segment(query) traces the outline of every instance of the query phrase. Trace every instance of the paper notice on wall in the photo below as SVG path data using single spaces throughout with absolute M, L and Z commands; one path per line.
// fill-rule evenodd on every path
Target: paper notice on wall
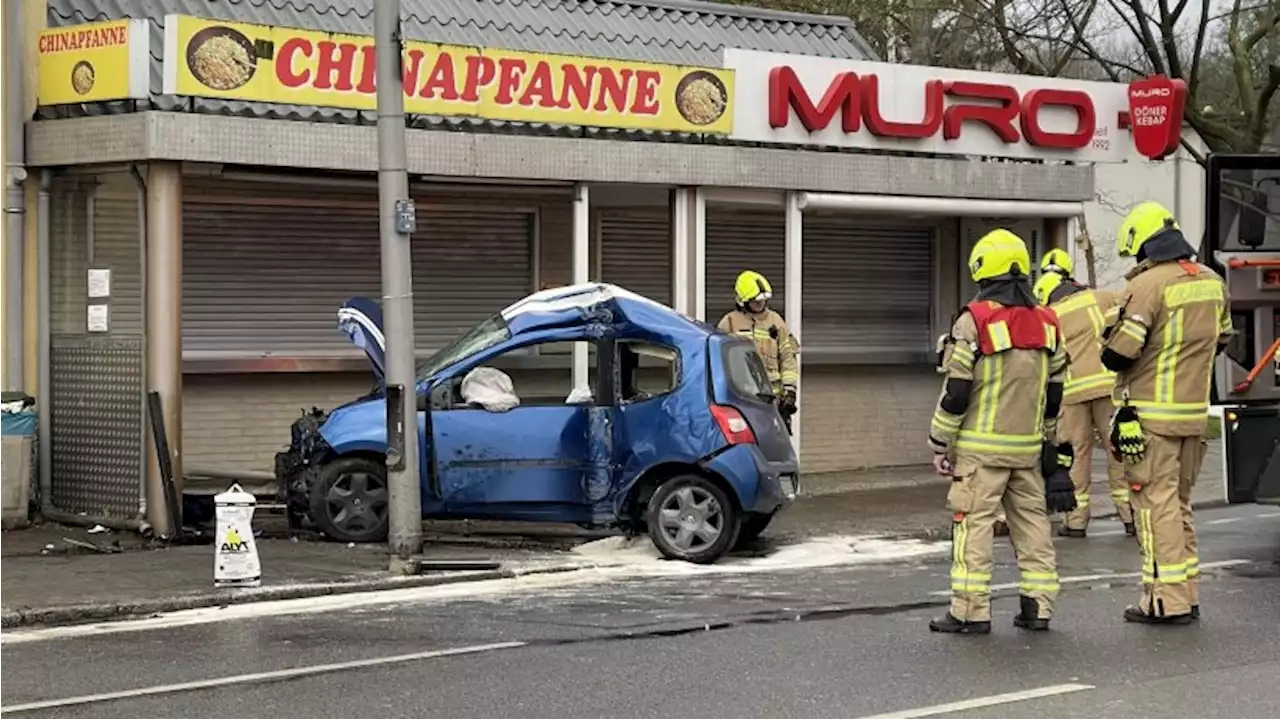
M 88 269 L 88 298 L 106 298 L 110 297 L 111 291 L 111 269 Z
M 93 304 L 88 306 L 87 315 L 87 331 L 91 333 L 97 332 L 104 333 L 109 331 L 109 305 L 103 304 Z

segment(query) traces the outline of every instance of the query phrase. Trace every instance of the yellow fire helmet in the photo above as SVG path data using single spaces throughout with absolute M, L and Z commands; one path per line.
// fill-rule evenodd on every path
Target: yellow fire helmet
M 1064 280 L 1063 276 L 1054 271 L 1047 271 L 1040 278 L 1033 287 L 1033 293 L 1037 299 L 1041 304 L 1046 306 L 1050 304 L 1050 297 L 1052 293 Z
M 1173 214 L 1161 204 L 1153 201 L 1148 201 L 1139 204 L 1130 211 L 1123 221 L 1117 234 L 1117 254 L 1122 257 L 1135 257 L 1144 243 L 1167 230 L 1175 230 L 1180 229 Z
M 1040 270 L 1045 273 L 1056 273 L 1068 277 L 1072 275 L 1074 269 L 1072 260 L 1069 254 L 1064 250 L 1055 248 L 1046 253 L 1042 260 Z
M 974 246 L 969 257 L 969 267 L 972 278 L 975 282 L 996 278 L 1016 271 L 1025 277 L 1030 275 L 1030 257 L 1024 241 L 1011 231 L 1002 228 L 993 230 L 981 238 Z
M 751 270 L 741 272 L 735 283 L 735 292 L 737 304 L 743 305 L 753 300 L 768 301 L 772 295 L 771 285 L 762 274 Z

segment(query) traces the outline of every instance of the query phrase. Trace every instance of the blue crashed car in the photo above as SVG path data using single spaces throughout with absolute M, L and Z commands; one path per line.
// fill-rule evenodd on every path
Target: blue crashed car
M 654 301 L 607 284 L 585 284 L 538 292 L 491 316 L 419 366 L 416 386 L 423 518 L 547 521 L 648 532 L 665 557 L 710 563 L 738 544 L 757 536 L 798 491 L 798 459 L 778 411 L 762 361 L 751 343 L 687 318 Z M 369 356 L 379 383 L 368 395 L 326 414 L 315 409 L 294 424 L 290 450 L 277 456 L 276 470 L 293 517 L 309 516 L 327 536 L 340 541 L 381 541 L 387 536 L 388 516 L 386 405 L 382 383 L 384 363 L 381 315 L 376 303 L 356 297 L 339 310 L 339 324 Z M 538 353 L 538 348 L 589 342 L 588 386 L 552 396 L 515 387 L 509 376 L 489 365 Z

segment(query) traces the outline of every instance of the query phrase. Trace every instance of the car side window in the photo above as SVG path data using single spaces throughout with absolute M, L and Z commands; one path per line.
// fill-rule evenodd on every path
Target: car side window
M 618 358 L 618 395 L 621 404 L 633 404 L 664 395 L 674 390 L 680 382 L 680 371 L 679 352 L 673 348 L 654 343 L 632 340 L 621 340 L 616 343 Z
M 456 389 L 453 404 L 454 409 L 474 409 L 483 407 L 462 393 L 462 382 L 470 374 L 483 367 L 488 385 L 505 385 L 505 381 L 493 372 L 500 372 L 510 383 L 511 392 L 519 406 L 593 405 L 597 376 L 596 343 L 591 341 L 552 341 L 517 347 L 491 358 L 478 367 L 454 379 Z M 584 346 L 588 354 L 588 387 L 575 389 L 572 377 L 572 353 L 575 345 Z

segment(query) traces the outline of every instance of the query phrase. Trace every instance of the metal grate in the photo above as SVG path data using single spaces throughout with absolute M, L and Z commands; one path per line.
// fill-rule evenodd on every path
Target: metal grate
M 59 509 L 96 517 L 135 518 L 139 513 L 143 452 L 143 423 L 141 398 L 143 390 L 143 344 L 138 337 L 120 338 L 53 336 L 51 350 L 52 395 L 50 405 L 52 469 L 52 504 Z

